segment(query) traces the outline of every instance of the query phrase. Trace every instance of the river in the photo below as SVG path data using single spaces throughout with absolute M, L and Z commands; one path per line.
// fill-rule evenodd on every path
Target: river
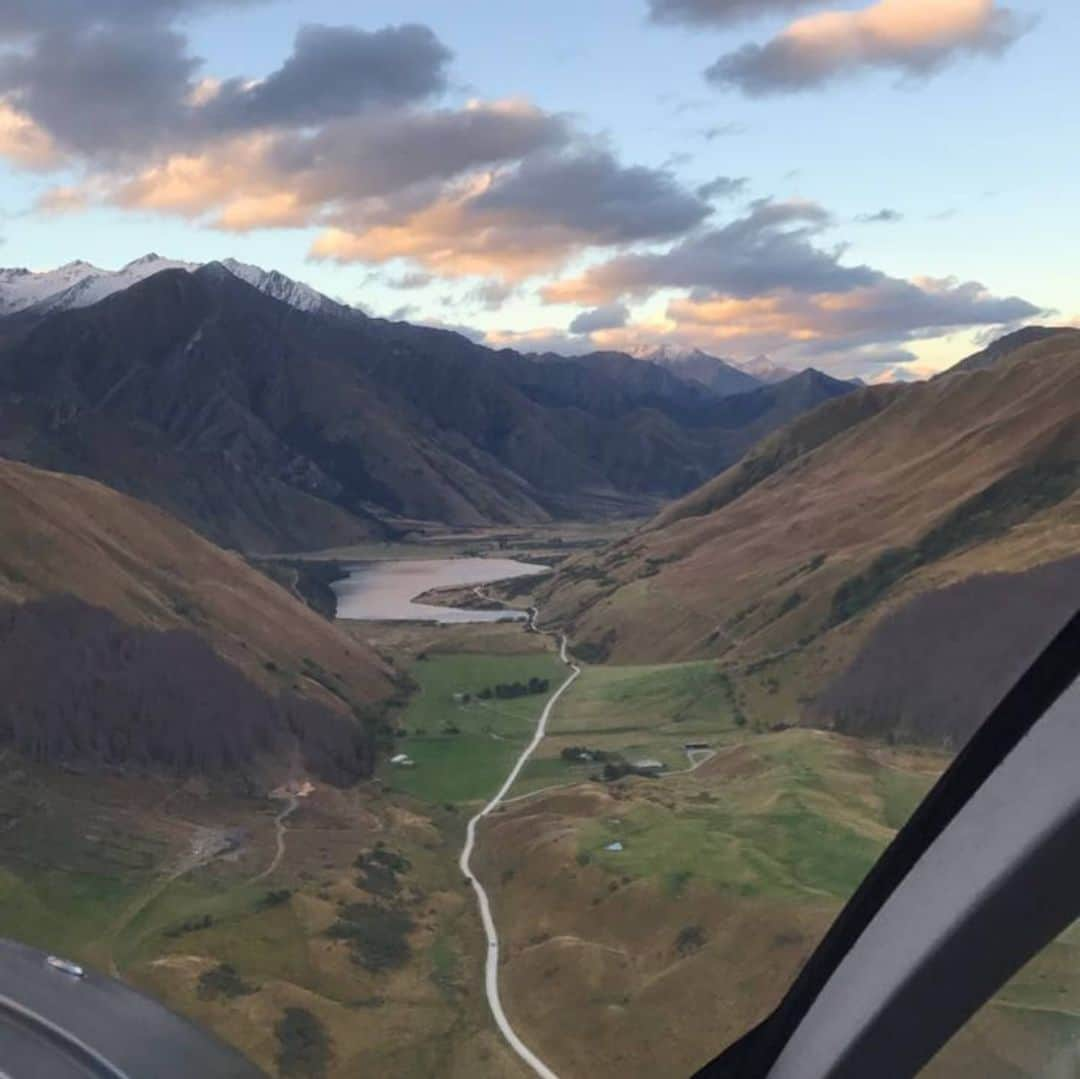
M 456 558 L 444 559 L 362 562 L 347 565 L 348 577 L 333 583 L 339 618 L 355 620 L 420 620 L 444 623 L 491 622 L 506 618 L 525 619 L 525 611 L 501 610 L 477 610 L 441 606 L 414 602 L 416 597 L 432 589 L 485 584 L 494 581 L 535 575 L 547 572 L 550 567 L 501 558 Z

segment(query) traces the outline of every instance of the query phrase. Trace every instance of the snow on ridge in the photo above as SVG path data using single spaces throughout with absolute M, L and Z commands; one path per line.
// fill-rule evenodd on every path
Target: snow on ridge
M 131 261 L 116 271 L 106 270 L 79 259 L 52 270 L 37 272 L 22 268 L 0 269 L 0 317 L 32 309 L 43 313 L 90 306 L 159 272 L 170 269 L 181 269 L 192 273 L 203 264 L 171 259 L 152 252 Z M 220 262 L 228 271 L 264 293 L 303 311 L 341 311 L 342 306 L 309 286 L 276 271 L 269 271 L 229 258 Z
M 276 270 L 267 271 L 255 265 L 240 262 L 232 258 L 222 259 L 222 264 L 233 274 L 259 290 L 298 309 L 311 312 L 332 309 L 340 309 L 342 305 L 307 285 L 290 278 Z

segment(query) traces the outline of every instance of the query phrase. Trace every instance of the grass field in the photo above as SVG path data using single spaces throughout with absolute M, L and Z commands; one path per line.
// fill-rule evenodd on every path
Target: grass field
M 484 879 L 494 887 L 496 915 L 510 942 L 505 976 L 506 995 L 526 1033 L 560 1074 L 588 1073 L 601 1077 L 688 1073 L 756 1022 L 776 1003 L 840 908 L 947 764 L 948 757 L 935 751 L 886 745 L 800 728 L 765 733 L 721 728 L 717 755 L 691 774 L 571 786 L 505 807 L 481 832 L 481 849 L 488 851 Z M 1080 927 L 1075 927 L 1034 960 L 986 1007 L 926 1071 L 926 1079 L 1012 1079 L 1075 1074 L 1080 1055 Z M 641 730 L 620 730 L 612 715 L 630 675 L 614 672 L 583 687 L 583 702 L 569 701 L 562 720 L 577 718 L 631 746 Z M 686 681 L 683 671 L 659 697 L 667 714 Z M 640 685 L 662 684 L 651 670 Z
M 652 799 L 646 786 L 614 815 L 591 820 L 579 831 L 579 855 L 612 874 L 649 877 L 659 881 L 694 880 L 742 896 L 796 899 L 825 896 L 843 900 L 854 890 L 892 836 L 898 802 L 914 803 L 929 789 L 934 777 L 924 770 L 906 771 L 895 763 L 885 767 L 860 754 L 858 746 L 813 731 L 793 730 L 759 737 L 720 752 L 702 778 L 683 777 L 669 781 L 682 786 L 668 798 L 663 779 L 655 783 L 665 794 Z M 624 846 L 618 853 L 604 849 L 617 840 Z
M 398 740 L 397 749 L 415 761 L 414 768 L 397 768 L 386 764 L 381 775 L 391 789 L 437 803 L 473 802 L 493 795 L 534 731 L 539 715 L 548 697 L 566 677 L 566 669 L 551 651 L 528 655 L 433 654 L 413 665 L 409 672 L 419 687 L 399 722 L 406 735 Z M 479 700 L 476 694 L 499 683 L 527 682 L 532 678 L 548 679 L 548 692 L 511 699 Z M 468 704 L 455 700 L 455 693 L 471 695 Z
M 732 684 L 711 661 L 638 667 L 586 666 L 581 676 L 559 702 L 549 724 L 548 735 L 512 790 L 514 796 L 547 786 L 584 780 L 599 770 L 595 765 L 563 761 L 559 753 L 571 745 L 620 753 L 628 759 L 658 759 L 673 771 L 688 767 L 684 743 L 702 741 L 719 747 L 740 736 L 739 711 L 732 695 Z

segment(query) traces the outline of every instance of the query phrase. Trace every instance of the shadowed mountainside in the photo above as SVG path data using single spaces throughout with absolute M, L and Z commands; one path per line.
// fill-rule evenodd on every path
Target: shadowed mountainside
M 387 532 L 386 518 L 437 520 L 462 526 L 634 511 L 690 489 L 735 459 L 761 435 L 850 386 L 816 372 L 725 400 L 658 367 L 627 358 L 538 362 L 508 350 L 496 353 L 453 333 L 347 314 L 301 311 L 255 289 L 216 263 L 195 271 L 166 270 L 86 308 L 54 313 L 0 333 L 0 453 L 46 467 L 89 475 L 167 509 L 220 543 L 260 551 L 336 545 Z
M 252 768 L 260 755 L 283 756 L 298 748 L 307 771 L 333 784 L 345 784 L 370 775 L 375 761 L 375 733 L 370 724 L 289 691 L 275 697 L 253 683 L 190 630 L 157 631 L 126 625 L 111 613 L 68 595 L 0 608 L 0 683 L 5 687 L 0 706 L 0 737 L 29 759 L 47 764 L 76 762 L 90 766 L 205 775 L 227 775 Z
M 1080 605 L 1080 559 L 1080 555 L 1015 574 L 983 574 L 942 589 L 923 593 L 879 622 L 849 668 L 829 685 L 809 709 L 813 719 L 848 734 L 876 736 L 892 735 L 906 740 L 933 741 L 948 747 L 961 747 L 1033 661 L 1056 630 L 1064 626 Z
M 338 781 L 362 774 L 370 767 L 374 709 L 395 691 L 392 676 L 379 658 L 237 556 L 217 548 L 159 510 L 83 478 L 54 474 L 0 459 L 0 593 L 5 700 L 1 723 L 21 748 L 50 758 L 71 753 L 106 762 L 128 753 L 137 761 L 150 760 L 171 769 L 250 762 L 259 749 L 272 749 L 281 763 L 293 745 L 318 774 Z

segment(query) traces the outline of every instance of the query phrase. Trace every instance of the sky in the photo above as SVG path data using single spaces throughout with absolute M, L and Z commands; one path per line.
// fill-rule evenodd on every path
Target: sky
M 494 346 L 569 352 L 675 344 L 743 361 L 765 353 L 781 364 L 876 380 L 925 376 L 1020 324 L 1080 321 L 1071 263 L 1080 241 L 1075 199 L 1080 156 L 1075 117 L 1080 6 L 1064 0 L 612 0 L 497 3 L 490 0 L 0 0 L 0 264 L 45 269 L 79 258 L 113 269 L 149 251 L 194 262 L 231 256 L 288 274 L 374 314 L 457 328 Z

